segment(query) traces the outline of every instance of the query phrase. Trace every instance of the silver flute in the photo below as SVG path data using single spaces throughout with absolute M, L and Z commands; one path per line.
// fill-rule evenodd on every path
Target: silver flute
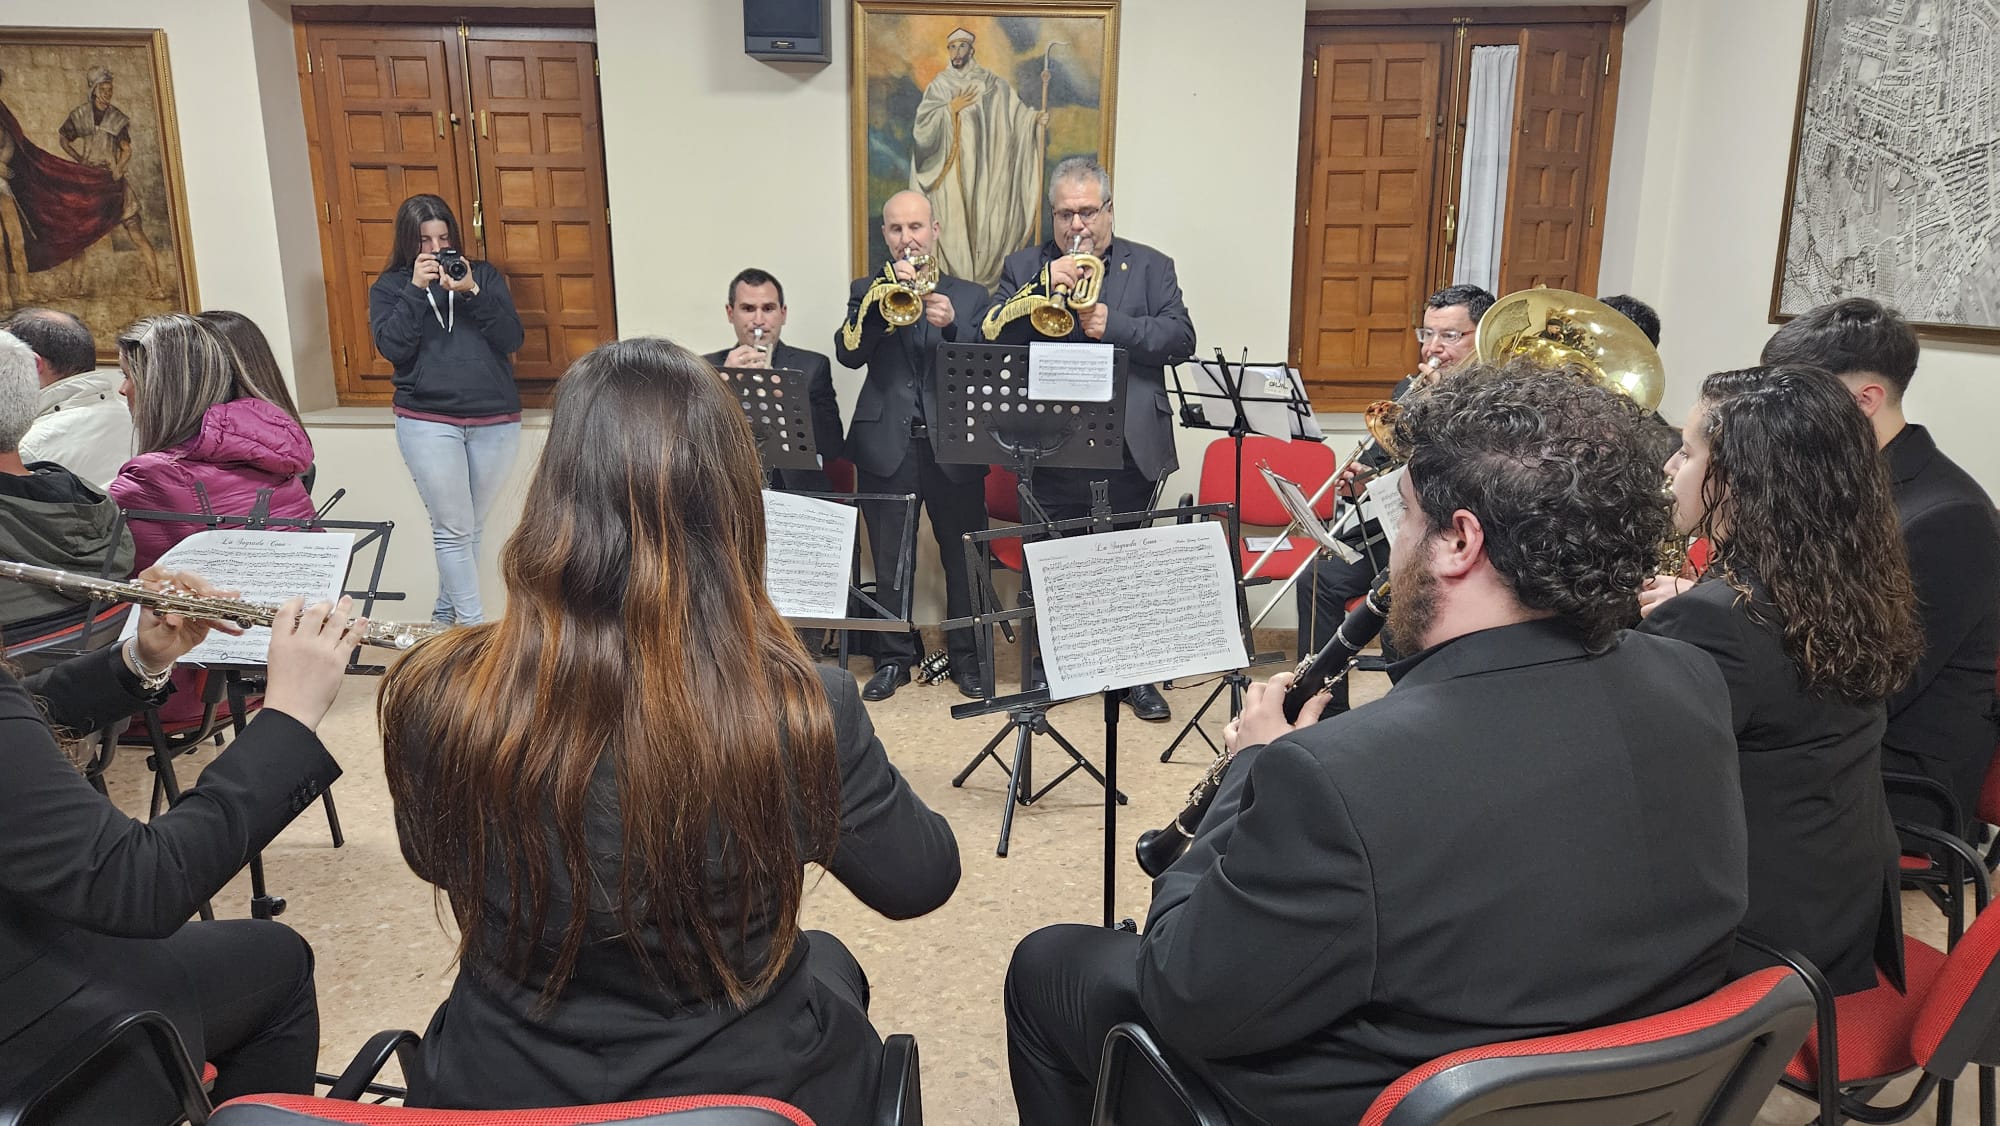
M 105 602 L 127 602 L 201 619 L 233 623 L 245 627 L 272 625 L 280 608 L 275 606 L 150 589 L 137 582 L 107 580 L 58 569 L 0 560 L 0 578 L 48 588 L 81 600 Z M 370 620 L 360 640 L 366 644 L 403 651 L 450 628 L 442 623 L 402 623 Z

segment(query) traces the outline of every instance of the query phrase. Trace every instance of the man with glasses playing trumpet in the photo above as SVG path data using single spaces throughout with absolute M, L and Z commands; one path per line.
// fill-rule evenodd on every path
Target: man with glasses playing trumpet
M 1055 237 L 1041 245 L 1022 249 L 1007 257 L 993 303 L 981 326 L 986 341 L 1009 343 L 1049 340 L 1111 344 L 1126 350 L 1128 381 L 1125 424 L 1125 466 L 1115 471 L 1039 467 L 1034 476 L 1035 497 L 1052 520 L 1089 515 L 1092 481 L 1105 480 L 1114 513 L 1149 509 L 1159 481 L 1177 466 L 1171 410 L 1165 389 L 1165 365 L 1194 351 L 1195 333 L 1170 256 L 1126 238 L 1114 241 L 1110 176 L 1095 158 L 1084 156 L 1061 161 L 1050 176 L 1049 199 Z M 1162 721 L 1170 718 L 1169 706 L 1154 687 L 1133 688 L 1126 699 L 1140 719 Z
M 846 367 L 867 369 L 844 449 L 856 466 L 859 493 L 915 494 L 928 511 L 945 572 L 947 617 L 960 618 L 971 615 L 970 580 L 961 536 L 986 527 L 982 466 L 937 463 L 928 429 L 939 419 L 933 367 L 940 342 L 974 341 L 987 294 L 973 282 L 941 274 L 934 254 L 938 230 L 928 199 L 920 192 L 905 189 L 885 202 L 881 231 L 891 259 L 882 272 L 852 282 L 847 314 L 835 337 L 836 358 Z M 898 503 L 863 503 L 880 601 L 886 606 L 899 606 L 902 592 L 895 582 L 907 508 Z M 876 670 L 861 692 L 865 700 L 884 700 L 909 680 L 920 649 L 915 634 L 882 634 L 877 641 Z M 946 635 L 954 682 L 968 699 L 983 696 L 973 631 L 961 628 Z

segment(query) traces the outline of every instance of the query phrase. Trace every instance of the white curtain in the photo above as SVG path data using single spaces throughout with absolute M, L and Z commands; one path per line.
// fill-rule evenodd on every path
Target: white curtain
M 1458 207 L 1454 284 L 1471 283 L 1497 293 L 1509 171 L 1519 47 L 1511 45 L 1474 47 L 1472 53 L 1465 142 L 1462 157 L 1460 197 Z

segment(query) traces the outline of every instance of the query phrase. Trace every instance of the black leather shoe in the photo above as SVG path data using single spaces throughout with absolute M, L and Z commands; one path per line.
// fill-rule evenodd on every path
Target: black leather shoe
M 870 701 L 879 701 L 887 699 L 894 695 L 898 687 L 911 681 L 911 675 L 906 665 L 894 662 L 886 662 L 877 666 L 875 671 L 860 693 L 864 699 Z
M 962 669 L 955 667 L 950 675 L 962 695 L 969 699 L 983 699 L 986 695 L 982 678 L 977 667 L 967 667 Z
M 1138 719 L 1155 722 L 1170 720 L 1171 716 L 1169 706 L 1155 685 L 1146 684 L 1134 687 L 1128 690 L 1125 702 L 1131 706 Z

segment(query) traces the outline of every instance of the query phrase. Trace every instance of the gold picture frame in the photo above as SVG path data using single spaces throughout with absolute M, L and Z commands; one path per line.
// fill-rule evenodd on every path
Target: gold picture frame
M 1057 161 L 1072 155 L 1095 155 L 1108 170 L 1113 166 L 1119 0 L 1015 0 L 1005 3 L 955 3 L 942 0 L 850 0 L 850 106 L 852 263 L 856 277 L 879 271 L 888 257 L 878 229 L 881 206 L 893 192 L 914 186 L 930 195 L 941 227 L 937 245 L 945 271 L 991 289 L 1006 254 L 1047 236 L 1046 177 Z M 963 49 L 951 44 L 970 35 Z
M 29 28 L 0 28 L 0 165 L 7 187 L 0 194 L 0 317 L 15 308 L 33 305 L 61 308 L 82 318 L 97 339 L 100 361 L 115 359 L 115 333 L 140 316 L 199 308 L 179 132 L 166 35 L 162 29 Z

